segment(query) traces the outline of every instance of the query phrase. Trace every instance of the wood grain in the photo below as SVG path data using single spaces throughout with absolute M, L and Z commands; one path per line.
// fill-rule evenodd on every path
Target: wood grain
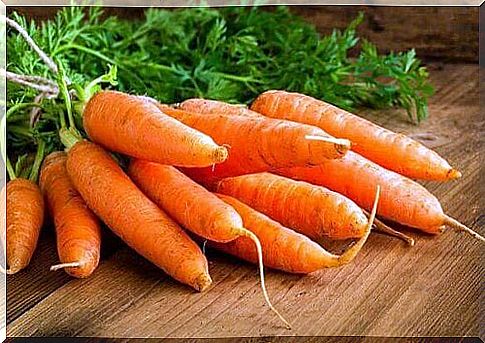
M 42 244 L 36 255 L 38 259 L 28 270 L 8 278 L 9 297 L 8 336 L 161 337 L 234 337 L 290 335 L 455 336 L 484 336 L 480 305 L 483 300 L 483 265 L 481 257 L 482 246 L 467 236 L 449 230 L 437 238 L 409 230 L 409 234 L 416 238 L 418 244 L 411 249 L 400 241 L 374 233 L 355 262 L 342 268 L 324 270 L 305 277 L 267 271 L 267 285 L 274 304 L 293 324 L 293 331 L 285 330 L 262 300 L 256 267 L 212 251 L 208 251 L 214 286 L 201 295 L 172 280 L 128 248 L 123 248 L 104 260 L 94 275 L 88 280 L 65 280 L 63 276 L 51 276 L 41 272 L 40 267 L 53 258 Z M 464 177 L 456 182 L 444 183 L 425 182 L 426 187 L 438 196 L 446 212 L 483 234 L 485 230 L 483 211 L 484 184 L 481 179 L 480 158 L 484 151 L 483 146 L 484 117 L 479 108 L 478 65 L 444 65 L 431 71 L 432 81 L 438 88 L 430 107 L 431 117 L 419 126 L 410 124 L 405 113 L 396 110 L 383 112 L 365 111 L 363 115 L 385 126 L 416 137 L 434 148 L 463 172 Z

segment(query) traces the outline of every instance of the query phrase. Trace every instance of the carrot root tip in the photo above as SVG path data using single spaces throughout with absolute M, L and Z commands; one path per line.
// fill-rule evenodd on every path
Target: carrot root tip
M 210 287 L 212 283 L 212 280 L 208 273 L 204 273 L 200 275 L 199 275 L 195 281 L 195 283 L 194 287 L 197 291 L 202 292 L 204 291 Z
M 450 169 L 448 172 L 448 178 L 452 180 L 455 179 L 461 178 L 462 177 L 462 173 L 459 171 L 455 169 Z
M 444 224 L 450 226 L 450 227 L 459 231 L 465 232 L 467 233 L 476 239 L 480 241 L 485 242 L 485 238 L 478 233 L 459 222 L 453 218 L 446 215 L 445 214 L 444 220 Z
M 269 297 L 265 284 L 264 267 L 263 260 L 262 247 L 258 237 L 252 232 L 246 229 L 241 229 L 241 235 L 247 237 L 253 241 L 256 246 L 258 257 L 258 262 L 260 274 L 260 282 L 263 295 L 266 302 L 269 307 L 278 317 L 285 325 L 286 329 L 291 330 L 292 328 L 291 324 L 286 320 L 272 304 Z
M 77 268 L 82 267 L 82 266 L 84 263 L 80 261 L 76 261 L 78 262 L 63 263 L 51 266 L 50 269 L 50 271 L 56 271 L 60 269 L 69 268 Z

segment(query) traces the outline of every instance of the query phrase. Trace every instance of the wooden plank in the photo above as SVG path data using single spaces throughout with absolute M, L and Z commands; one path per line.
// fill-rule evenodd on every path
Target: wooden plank
M 58 259 L 55 241 L 55 236 L 52 228 L 46 227 L 42 232 L 38 246 L 30 264 L 26 269 L 14 275 L 7 276 L 7 314 L 6 318 L 7 324 L 10 323 L 36 304 L 63 285 L 72 280 L 72 277 L 61 271 L 55 272 L 50 272 L 49 267 L 54 264 L 58 263 Z M 106 258 L 115 252 L 121 244 L 121 241 L 108 230 L 104 230 L 103 235 L 102 258 Z
M 347 27 L 351 19 L 356 18 L 359 12 L 365 12 L 365 21 L 358 29 L 359 35 L 376 44 L 380 51 L 384 52 L 393 51 L 401 51 L 415 48 L 420 58 L 444 61 L 455 61 L 459 63 L 470 62 L 478 62 L 478 34 L 479 12 L 477 7 L 403 7 L 381 6 L 295 6 L 291 9 L 316 26 L 319 32 L 326 34 L 330 33 L 335 28 L 343 29 Z
M 324 270 L 305 277 L 267 271 L 267 284 L 274 304 L 293 324 L 293 331 L 286 331 L 264 303 L 261 295 L 256 267 L 212 251 L 208 252 L 214 285 L 208 292 L 198 294 L 172 280 L 129 249 L 123 249 L 104 261 L 92 278 L 85 280 L 71 280 L 44 298 L 7 326 L 8 336 L 198 337 L 293 335 L 461 336 L 482 336 L 480 305 L 483 269 L 480 252 L 483 247 L 468 236 L 449 231 L 438 237 L 428 236 L 409 229 L 410 234 L 417 239 L 417 245 L 411 249 L 398 240 L 374 233 L 355 262 L 342 268 Z M 478 67 L 474 65 L 445 65 L 442 70 L 433 70 L 432 77 L 438 91 L 430 107 L 431 118 L 419 126 L 411 125 L 403 112 L 395 111 L 384 113 L 366 112 L 365 116 L 403 133 L 415 135 L 447 158 L 464 173 L 462 180 L 446 183 L 426 182 L 427 188 L 437 195 L 447 212 L 483 234 L 485 220 L 479 207 L 483 197 L 483 185 L 480 181 L 480 165 L 479 154 L 483 152 L 483 130 L 485 122 L 479 111 L 478 92 Z M 27 287 L 33 289 L 37 280 Z

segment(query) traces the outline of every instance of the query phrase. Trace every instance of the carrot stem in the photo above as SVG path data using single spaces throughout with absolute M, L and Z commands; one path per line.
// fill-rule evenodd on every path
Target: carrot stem
M 365 243 L 371 231 L 371 229 L 374 223 L 376 213 L 380 195 L 380 186 L 377 186 L 373 207 L 368 221 L 368 224 L 365 235 L 359 239 L 356 244 L 355 244 L 344 253 L 340 255 L 338 259 L 341 264 L 345 264 L 353 260 L 360 250 Z
M 36 154 L 29 177 L 29 181 L 30 180 L 36 183 L 38 178 L 40 167 L 44 158 L 45 152 L 45 144 L 44 140 L 40 139 L 38 141 L 38 145 Z
M 260 274 L 260 278 L 261 286 L 264 298 L 269 307 L 280 319 L 285 324 L 287 329 L 291 331 L 291 325 L 278 311 L 272 304 L 269 298 L 266 288 L 265 283 L 264 268 L 262 251 L 262 247 L 260 242 L 257 236 L 252 232 L 244 228 L 243 232 L 243 236 L 247 237 L 253 241 L 256 247 L 258 257 L 258 261 Z
M 16 177 L 14 169 L 8 156 L 6 154 L 6 167 L 10 180 L 12 180 L 16 179 Z
M 57 79 L 59 87 L 59 90 L 61 97 L 64 101 L 66 105 L 67 114 L 70 128 L 71 127 L 75 127 L 75 123 L 72 111 L 72 105 L 68 88 L 65 77 L 65 71 L 60 61 L 58 61 L 58 75 Z
M 62 264 L 53 265 L 50 267 L 50 271 L 56 271 L 60 269 L 67 268 L 77 268 L 81 267 L 84 263 L 80 261 L 76 261 L 78 262 L 60 263 Z
M 380 232 L 400 239 L 407 243 L 411 246 L 415 246 L 415 240 L 411 237 L 403 233 L 393 229 L 377 218 L 375 218 L 374 221 L 374 225 L 377 232 Z M 365 214 L 369 217 L 370 215 L 368 211 L 364 210 L 363 210 Z
M 449 216 L 445 215 L 444 220 L 444 224 L 449 226 L 459 231 L 463 231 L 467 233 L 476 239 L 481 240 L 479 241 L 485 242 L 485 238 L 478 233 L 459 222 L 453 218 Z

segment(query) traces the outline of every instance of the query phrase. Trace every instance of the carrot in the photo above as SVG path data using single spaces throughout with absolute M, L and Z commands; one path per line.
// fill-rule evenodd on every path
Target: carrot
M 36 247 L 41 227 L 42 227 L 44 218 L 44 204 L 41 192 L 37 185 L 28 179 L 18 178 L 8 182 L 6 191 L 7 203 L 7 211 L 6 220 L 7 224 L 6 231 L 6 254 L 8 267 L 7 274 L 14 274 L 26 267 L 29 263 Z
M 465 231 L 482 240 L 482 237 L 454 219 L 444 214 L 439 201 L 421 185 L 401 175 L 386 169 L 353 152 L 349 152 L 345 157 L 337 161 L 328 161 L 320 166 L 304 168 L 297 167 L 279 170 L 278 173 L 287 177 L 327 187 L 348 197 L 368 211 L 372 205 L 372 190 L 379 184 L 382 188 L 382 196 L 377 213 L 386 218 L 431 234 L 439 234 L 445 224 L 454 228 Z
M 264 297 L 269 306 L 289 328 L 289 324 L 273 306 L 270 301 L 265 287 L 261 246 L 257 237 L 250 231 L 244 228 L 241 217 L 233 208 L 173 167 L 141 160 L 132 160 L 129 166 L 128 173 L 132 179 L 145 194 L 179 223 L 187 229 L 206 239 L 223 243 L 235 240 L 240 237 L 246 237 L 252 242 L 252 246 L 256 249 L 258 258 L 260 262 L 261 282 Z
M 213 191 L 234 197 L 282 224 L 313 239 L 318 239 L 324 237 L 335 239 L 361 238 L 365 235 L 368 220 L 362 210 L 354 202 L 339 194 L 322 187 L 312 185 L 308 183 L 296 181 L 269 173 L 256 174 L 227 178 L 213 185 Z
M 86 141 L 79 141 L 69 148 L 66 165 L 67 171 L 73 184 L 91 209 L 95 213 L 119 236 L 133 249 L 180 282 L 187 284 L 199 291 L 207 289 L 212 282 L 208 272 L 207 260 L 198 246 L 173 220 L 153 203 L 139 190 L 122 170 L 115 161 L 105 150 L 93 143 Z
M 249 109 L 244 105 L 238 105 L 230 104 L 220 101 L 204 99 L 196 98 L 188 99 L 179 104 L 176 104 L 176 108 L 190 112 L 193 112 L 203 114 L 217 114 L 236 115 L 252 117 L 259 117 L 262 115 L 258 113 Z
M 51 271 L 64 268 L 67 273 L 73 277 L 82 278 L 88 277 L 93 273 L 99 262 L 100 255 L 101 233 L 99 221 L 87 206 L 70 181 L 65 165 L 67 157 L 65 152 L 53 152 L 45 158 L 40 175 L 40 187 L 45 197 L 49 211 L 54 221 L 56 229 L 58 255 L 61 263 L 51 267 Z
M 230 146 L 230 154 L 227 161 L 211 168 L 200 168 L 190 171 L 191 175 L 203 174 L 214 179 L 220 179 L 224 177 L 264 171 L 285 166 L 310 165 L 315 165 L 332 158 L 341 158 L 351 146 L 347 140 L 335 139 L 316 127 L 294 123 L 287 121 L 270 119 L 263 117 L 254 117 L 230 116 L 222 114 L 216 115 L 204 115 L 175 109 L 161 104 L 159 108 L 165 113 L 184 123 L 213 137 L 218 144 L 225 144 Z
M 119 92 L 111 91 L 101 91 L 96 94 L 87 102 L 83 114 L 83 123 L 88 136 L 95 142 L 111 150 L 134 157 L 178 166 L 195 167 L 211 166 L 225 160 L 228 155 L 227 149 L 214 143 L 210 137 L 195 130 L 164 114 L 153 104 L 140 98 Z
M 386 168 L 411 178 L 427 180 L 445 181 L 459 178 L 461 173 L 449 165 L 447 161 L 434 152 L 423 145 L 404 135 L 393 132 L 343 110 L 319 100 L 300 94 L 281 91 L 267 91 L 259 96 L 250 108 L 269 117 L 285 119 L 317 126 L 334 136 L 348 139 L 353 143 L 352 149 L 367 158 Z
M 38 176 L 38 170 L 44 156 L 45 142 L 39 139 L 36 155 L 28 179 L 22 178 L 17 178 L 9 159 L 6 156 L 6 168 L 11 180 L 7 183 L 6 190 L 6 252 L 7 274 L 14 274 L 28 266 L 37 245 L 38 239 L 44 220 L 44 202 L 40 189 L 36 183 Z
M 330 253 L 305 236 L 285 227 L 234 198 L 220 194 L 217 195 L 223 200 L 235 208 L 242 217 L 246 228 L 252 231 L 260 240 L 264 253 L 263 258 L 266 266 L 292 273 L 307 274 L 323 268 L 341 266 L 352 261 L 361 249 L 368 237 L 372 226 L 378 199 L 379 191 L 377 191 L 374 210 L 363 235 L 357 243 L 340 256 Z M 214 242 L 208 243 L 217 249 L 253 263 L 257 262 L 257 255 L 251 241 L 245 237 L 241 237 L 235 240 L 225 244 Z

